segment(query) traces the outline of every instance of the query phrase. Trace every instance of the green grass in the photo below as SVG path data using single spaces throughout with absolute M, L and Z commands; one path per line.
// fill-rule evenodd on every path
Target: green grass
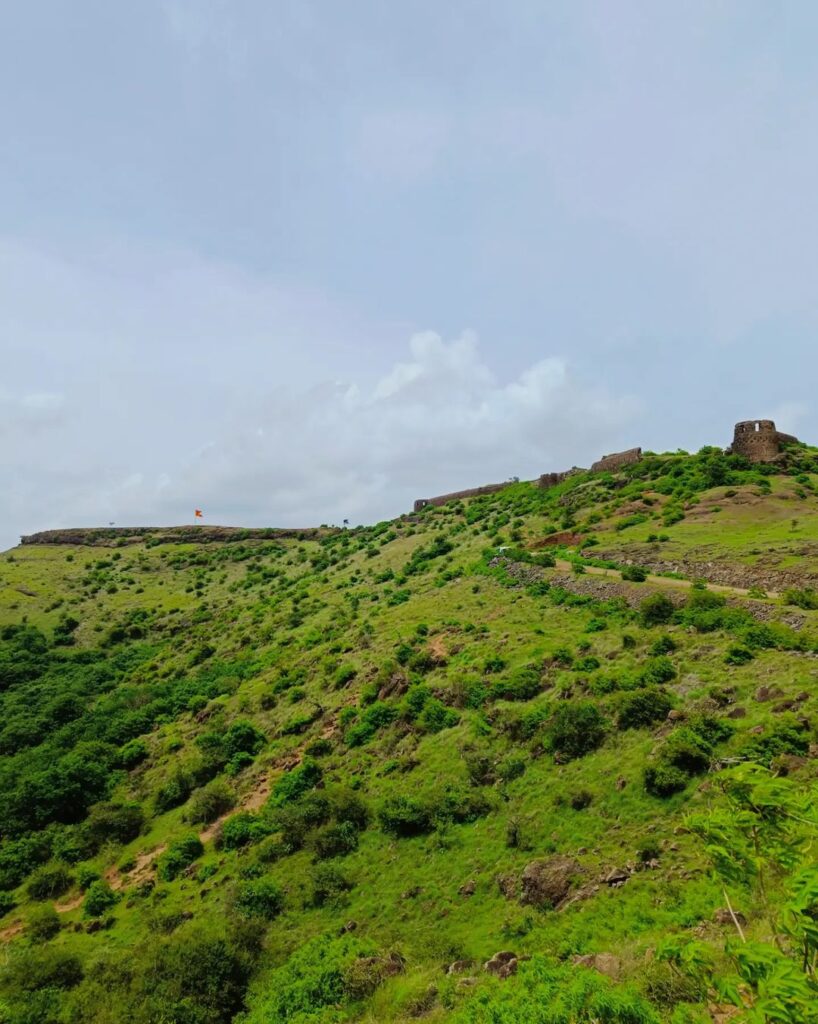
M 27 624 L 43 632 L 47 647 L 40 675 L 4 689 L 0 773 L 12 789 L 106 730 L 142 737 L 148 757 L 129 772 L 118 768 L 112 742 L 104 800 L 140 804 L 146 823 L 137 838 L 78 855 L 80 864 L 111 880 L 120 897 L 100 930 L 88 930 L 81 905 L 62 913 L 59 935 L 34 944 L 24 930 L 33 906 L 25 895 L 25 872 L 11 891 L 17 905 L 0 919 L 11 963 L 35 950 L 65 951 L 78 957 L 83 979 L 63 989 L 41 984 L 29 999 L 11 971 L 0 985 L 8 1022 L 160 1020 L 207 1022 L 229 1021 L 238 1007 L 216 1006 L 178 980 L 150 988 L 140 971 L 157 956 L 189 958 L 196 938 L 223 939 L 234 953 L 248 1022 L 261 1020 L 276 978 L 293 985 L 300 949 L 335 949 L 341 928 L 353 921 L 356 946 L 339 955 L 341 995 L 322 1008 L 320 998 L 300 1021 L 516 1020 L 491 1014 L 532 992 L 568 992 L 578 972 L 564 969 L 576 953 L 616 952 L 629 987 L 608 1000 L 640 999 L 658 1021 L 672 1020 L 674 1000 L 658 996 L 649 953 L 667 935 L 702 933 L 719 950 L 722 935 L 709 921 L 724 899 L 698 843 L 683 827 L 684 815 L 714 800 L 713 773 L 691 777 L 684 791 L 662 800 L 645 792 L 643 774 L 675 727 L 616 729 L 617 700 L 640 680 L 657 636 L 673 637 L 671 696 L 683 714 L 747 712 L 713 749 L 713 769 L 745 755 L 749 743 L 799 716 L 810 720 L 797 728 L 813 742 L 814 651 L 818 642 L 818 613 L 799 611 L 801 649 L 759 649 L 745 665 L 726 664 L 729 650 L 744 641 L 740 623 L 698 633 L 681 620 L 646 629 L 628 603 L 598 601 L 592 575 L 575 577 L 585 594 L 563 601 L 487 564 L 498 545 L 528 550 L 566 520 L 610 556 L 648 564 L 654 559 L 811 575 L 818 569 L 818 500 L 796 497 L 792 476 L 770 476 L 770 493 L 745 504 L 757 483 L 738 481 L 695 490 L 681 521 L 664 528 L 661 513 L 672 494 L 644 507 L 647 520 L 617 531 L 633 507 L 678 469 L 688 489 L 713 461 L 709 455 L 666 457 L 646 479 L 626 474 L 624 487 L 583 475 L 545 493 L 528 484 L 391 523 L 319 540 L 107 547 L 26 545 L 0 558 L 0 627 Z M 217 849 L 218 824 L 205 832 L 204 855 L 172 882 L 157 880 L 150 855 L 190 833 L 186 802 L 161 812 L 156 797 L 180 771 L 193 791 L 215 775 L 233 791 L 235 804 L 273 822 L 269 794 L 319 738 L 330 748 L 317 756 L 325 791 L 350 787 L 371 809 L 355 850 L 332 861 L 352 886 L 316 906 L 313 840 L 294 852 L 277 851 L 275 835 L 238 850 Z M 530 861 L 559 855 L 577 858 L 585 898 L 558 912 L 523 905 L 509 888 Z M 547 721 L 564 701 L 594 700 L 608 722 L 604 742 L 592 753 L 567 761 L 548 748 Z M 439 809 L 430 832 L 397 839 L 380 828 L 377 811 L 391 797 L 422 798 Z M 236 884 L 258 875 L 274 881 L 284 893 L 283 911 L 272 922 L 246 922 L 232 905 Z M 265 736 L 261 749 L 235 771 L 199 741 L 248 720 Z M 410 684 L 423 683 L 457 723 L 432 733 L 405 708 L 404 693 Z M 540 676 L 539 692 L 526 701 L 492 700 L 491 686 L 528 665 Z M 395 718 L 358 747 L 343 738 L 379 695 Z M 82 832 L 83 809 L 74 823 L 56 821 L 39 831 L 75 873 L 77 855 L 65 852 Z M 498 983 L 480 965 L 501 948 L 536 957 L 517 977 Z M 601 881 L 611 869 L 634 863 L 646 841 L 660 846 L 659 866 L 637 872 L 619 889 Z M 473 821 L 452 820 L 463 801 L 482 796 L 487 805 Z M 474 961 L 467 985 L 444 973 L 454 960 Z M 67 616 L 76 621 L 73 646 L 52 646 Z M 480 754 L 489 768 L 485 785 L 473 785 L 468 766 Z M 752 699 L 760 684 L 775 685 L 782 695 L 765 703 Z M 789 717 L 776 706 L 803 691 L 810 695 Z M 0 858 L 21 831 L 10 819 L 0 842 Z M 767 925 L 747 905 L 748 930 L 763 935 Z M 764 603 L 774 621 L 793 612 L 777 600 Z M 811 785 L 817 763 L 809 760 L 796 776 Z M 392 953 L 401 956 L 399 975 L 381 968 Z M 638 600 L 649 584 L 622 584 Z M 589 793 L 589 805 L 574 810 L 572 796 Z M 443 811 L 446 790 L 456 793 L 453 809 Z M 558 573 L 530 567 L 546 583 Z M 575 665 L 553 658 L 568 649 Z M 58 904 L 79 898 L 76 886 Z

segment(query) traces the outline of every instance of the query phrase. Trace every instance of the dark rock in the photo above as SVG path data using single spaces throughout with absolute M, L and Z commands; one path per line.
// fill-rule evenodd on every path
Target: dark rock
M 544 908 L 555 908 L 568 896 L 574 878 L 582 872 L 578 862 L 570 857 L 558 856 L 547 860 L 538 860 L 530 862 L 524 869 L 521 880 L 522 890 L 521 903 Z
M 625 883 L 630 878 L 630 872 L 625 868 L 613 868 L 601 879 L 606 885 L 613 887 L 617 887 Z
M 484 964 L 484 970 L 489 973 L 495 974 L 498 978 L 506 978 L 517 973 L 518 961 L 516 954 L 510 951 L 500 951 Z
M 727 713 L 727 717 L 731 719 L 741 719 L 746 717 L 746 709 L 742 706 L 736 706 Z
M 462 974 L 469 970 L 473 967 L 473 961 L 469 960 L 458 960 L 450 964 L 446 970 L 446 974 L 450 976 Z
M 736 926 L 733 917 L 728 908 L 718 908 L 713 915 L 713 920 L 716 924 L 723 925 Z M 741 927 L 747 924 L 745 916 L 739 911 L 734 911 L 735 919 Z
M 477 885 L 476 881 L 472 879 L 462 885 L 458 891 L 459 895 L 466 897 L 474 895 Z

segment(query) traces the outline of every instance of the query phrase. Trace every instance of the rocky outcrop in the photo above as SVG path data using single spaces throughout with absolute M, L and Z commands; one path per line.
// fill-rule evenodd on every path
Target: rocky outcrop
M 568 897 L 575 878 L 581 874 L 582 869 L 577 861 L 570 857 L 558 856 L 553 858 L 532 861 L 524 869 L 521 880 L 522 895 L 521 902 L 543 909 L 555 909 Z

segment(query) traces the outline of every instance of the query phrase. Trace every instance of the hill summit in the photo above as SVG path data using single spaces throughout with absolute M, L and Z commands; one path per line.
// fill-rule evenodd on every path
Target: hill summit
M 659 454 L 635 449 L 582 468 L 429 499 L 394 521 L 350 529 L 248 530 L 203 526 L 53 531 L 30 536 L 0 559 L 0 906 L 0 1020 L 9 1024 L 311 1024 L 427 1021 L 460 1024 L 677 1024 L 817 1021 L 818 807 L 818 450 L 780 433 L 768 420 L 738 425 L 731 447 Z

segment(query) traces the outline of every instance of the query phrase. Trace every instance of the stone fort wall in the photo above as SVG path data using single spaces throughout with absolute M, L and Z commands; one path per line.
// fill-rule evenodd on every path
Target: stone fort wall
M 642 451 L 641 447 L 637 447 L 622 452 L 606 455 L 596 462 L 591 465 L 591 472 L 613 472 L 623 467 L 640 461 L 642 457 Z
M 733 443 L 726 451 L 745 456 L 749 461 L 760 463 L 777 461 L 782 455 L 782 445 L 798 441 L 795 437 L 778 431 L 773 420 L 753 420 L 740 422 L 735 425 Z

